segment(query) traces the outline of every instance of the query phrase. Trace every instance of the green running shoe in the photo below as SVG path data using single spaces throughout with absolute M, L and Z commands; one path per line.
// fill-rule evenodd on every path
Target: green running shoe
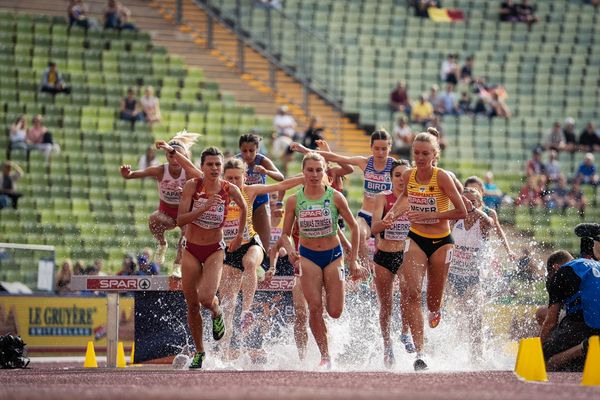
M 213 318 L 212 321 L 213 338 L 216 341 L 220 340 L 224 335 L 226 331 L 226 328 L 223 316 L 223 313 L 220 313 L 220 314 Z
M 205 358 L 205 353 L 203 352 L 196 352 L 189 367 L 189 369 L 201 369 L 202 367 L 203 362 Z

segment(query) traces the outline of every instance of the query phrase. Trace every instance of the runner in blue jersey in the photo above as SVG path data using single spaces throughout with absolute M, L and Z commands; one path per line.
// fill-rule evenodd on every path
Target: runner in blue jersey
M 332 152 L 320 151 L 315 151 L 324 157 L 326 161 L 358 166 L 363 172 L 364 180 L 364 191 L 362 207 L 358 214 L 357 220 L 359 225 L 360 237 L 359 257 L 362 264 L 372 270 L 371 261 L 368 256 L 368 240 L 371 235 L 372 214 L 375 208 L 375 199 L 377 194 L 392 189 L 392 184 L 390 173 L 394 159 L 389 156 L 391 148 L 391 136 L 383 129 L 379 129 L 372 133 L 370 142 L 371 146 L 371 156 L 343 156 Z M 306 154 L 310 150 L 298 143 L 291 143 L 290 149 Z

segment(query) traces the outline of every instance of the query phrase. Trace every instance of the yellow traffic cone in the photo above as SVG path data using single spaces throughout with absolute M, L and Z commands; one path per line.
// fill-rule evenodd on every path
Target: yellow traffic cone
M 118 344 L 117 353 L 117 362 L 116 364 L 117 368 L 125 368 L 126 364 L 124 350 L 123 342 L 119 342 Z
M 135 340 L 132 344 L 130 358 L 130 365 L 134 365 L 134 361 L 135 347 Z
M 84 364 L 84 368 L 98 368 L 97 360 L 96 357 L 95 352 L 94 345 L 92 341 L 88 341 L 87 347 Z
M 517 376 L 526 381 L 548 381 L 547 377 L 544 359 L 542 349 L 540 337 L 521 339 L 519 346 L 516 363 L 514 372 L 515 372 Z
M 589 345 L 585 362 L 581 384 L 587 386 L 595 386 L 600 385 L 600 336 L 593 336 L 589 338 Z

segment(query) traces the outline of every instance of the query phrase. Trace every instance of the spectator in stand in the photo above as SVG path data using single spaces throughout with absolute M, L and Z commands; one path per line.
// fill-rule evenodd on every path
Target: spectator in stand
M 554 122 L 554 123 L 548 135 L 547 135 L 544 147 L 547 151 L 551 149 L 557 151 L 561 151 L 565 149 L 566 142 L 563 131 L 559 122 Z
M 469 115 L 473 113 L 473 111 L 471 107 L 471 98 L 468 92 L 462 92 L 460 98 L 458 102 L 458 110 L 460 114 L 465 115 Z
M 437 100 L 436 109 L 437 113 L 441 115 L 452 115 L 456 116 L 459 114 L 457 101 L 456 94 L 454 91 L 454 84 L 449 83 L 446 88 L 446 91 L 439 95 Z
M 578 180 L 574 181 L 571 189 L 569 193 L 569 199 L 571 207 L 576 208 L 581 219 L 585 219 L 585 210 L 587 203 L 587 201 L 581 188 L 581 185 Z
M 115 0 L 108 0 L 104 12 L 104 21 L 105 19 L 104 28 L 107 29 L 132 30 L 138 29 L 130 22 L 131 14 L 130 10 L 126 7 L 119 1 Z
M 396 87 L 390 94 L 389 105 L 392 113 L 399 112 L 410 116 L 411 111 L 410 100 L 407 90 L 406 83 L 403 81 L 399 81 Z
M 582 132 L 579 139 L 580 151 L 596 152 L 600 151 L 600 136 L 598 131 L 597 133 L 595 126 L 593 122 L 588 122 L 585 129 Z
M 288 113 L 288 107 L 284 105 L 279 108 L 273 121 L 275 136 L 273 140 L 273 154 L 275 158 L 280 158 L 283 163 L 283 168 L 282 172 L 287 176 L 287 169 L 289 162 L 291 162 L 293 158 L 293 151 L 290 150 L 290 144 L 298 139 L 296 131 L 297 124 L 293 116 Z
M 20 115 L 13 124 L 11 124 L 9 131 L 9 143 L 7 147 L 7 159 L 11 159 L 11 154 L 12 150 L 21 150 L 27 153 L 28 145 L 26 140 L 27 134 L 27 123 L 26 119 L 24 115 Z
M 125 276 L 136 275 L 136 269 L 137 267 L 132 254 L 128 253 L 124 256 L 121 269 L 117 274 L 118 275 L 123 275 Z
M 458 83 L 459 71 L 459 66 L 457 62 L 458 54 L 448 54 L 447 59 L 442 63 L 440 73 L 440 78 L 442 82 L 446 82 L 455 85 Z
M 159 165 L 160 164 L 158 160 L 156 159 L 155 150 L 155 146 L 151 145 L 147 147 L 145 154 L 140 157 L 138 164 L 138 168 L 139 170 L 143 170 L 150 167 L 154 167 Z
M 522 0 L 521 4 L 517 5 L 517 9 L 519 18 L 519 21 L 527 23 L 529 31 L 531 30 L 531 26 L 539 21 L 538 17 L 534 15 L 535 10 L 535 6 L 531 4 L 528 0 Z
M 494 182 L 494 177 L 492 171 L 487 171 L 484 176 L 484 188 L 483 201 L 486 206 L 495 210 L 498 211 L 501 204 L 504 196 L 502 192 Z
M 120 106 L 120 119 L 131 122 L 131 129 L 134 130 L 135 122 L 143 120 L 144 116 L 142 112 L 140 112 L 137 99 L 135 98 L 135 94 L 133 88 L 127 88 L 127 95 L 122 100 Z
M 541 160 L 541 156 L 543 152 L 543 148 L 537 147 L 532 151 L 532 158 L 527 162 L 526 169 L 526 176 L 528 177 L 535 176 L 539 176 L 545 174 L 545 166 Z
M 515 22 L 519 21 L 519 17 L 518 6 L 511 0 L 501 2 L 500 9 L 499 13 L 501 21 L 508 22 Z
M 50 164 L 52 152 L 58 154 L 60 151 L 60 146 L 54 143 L 52 134 L 43 123 L 43 117 L 39 114 L 33 117 L 32 122 L 32 126 L 28 129 L 26 139 L 30 150 L 37 150 L 44 153 L 45 160 L 47 168 Z
M 577 151 L 577 140 L 575 132 L 575 121 L 572 117 L 565 118 L 563 129 L 563 133 L 565 140 L 565 151 L 572 152 Z
M 551 149 L 548 153 L 548 161 L 545 165 L 545 173 L 548 183 L 552 184 L 557 183 L 561 175 L 560 165 L 557 159 L 558 157 L 558 153 L 556 149 Z
M 505 118 L 507 119 L 511 117 L 511 113 L 508 107 L 505 102 L 501 99 L 496 91 L 491 92 L 491 98 L 489 101 L 489 111 L 488 115 L 490 118 L 497 117 Z
M 429 18 L 428 11 L 427 11 L 429 7 L 433 7 L 438 8 L 440 7 L 440 1 L 438 0 L 414 0 L 413 2 L 415 9 L 415 16 L 423 18 Z
M 438 131 L 438 142 L 441 150 L 445 150 L 447 147 L 448 143 L 446 137 L 446 132 L 444 127 L 442 124 L 441 117 L 437 115 L 434 115 L 430 122 L 430 126 L 434 128 Z
M 562 214 L 565 214 L 566 209 L 573 206 L 569 195 L 570 191 L 567 185 L 566 177 L 562 174 L 560 174 L 558 180 L 552 189 L 548 206 L 549 209 L 560 209 Z
M 72 263 L 70 259 L 65 259 L 67 260 L 63 261 L 61 269 L 57 273 L 55 279 L 55 293 L 59 295 L 66 294 L 72 292 L 69 287 L 73 275 L 72 268 Z
M 411 118 L 413 122 L 418 123 L 425 126 L 430 122 L 434 115 L 434 110 L 432 104 L 426 100 L 426 94 L 419 95 L 419 100 L 413 105 L 411 114 Z
M 86 269 L 83 261 L 81 260 L 77 260 L 74 265 L 73 270 L 73 275 L 85 275 L 85 269 Z
M 401 157 L 408 158 L 410 157 L 410 152 L 411 148 L 415 135 L 412 130 L 408 124 L 408 119 L 404 116 L 400 116 L 397 121 L 393 128 L 392 138 L 393 146 L 393 153 Z
M 92 266 L 96 272 L 96 275 L 102 276 L 106 276 L 106 274 L 103 270 L 104 263 L 102 259 L 95 259 Z
M 583 184 L 587 184 L 595 186 L 599 184 L 599 178 L 597 173 L 597 169 L 594 163 L 594 155 L 591 153 L 586 153 L 583 161 L 580 165 L 577 171 L 574 181 Z
M 530 176 L 527 178 L 527 182 L 521 189 L 518 197 L 515 203 L 518 206 L 526 206 L 530 208 L 542 207 L 544 206 L 543 195 L 544 190 L 543 177 L 542 175 L 538 176 Z
M 137 258 L 139 270 L 138 269 L 137 275 L 158 275 L 160 272 L 160 267 L 156 263 L 152 261 L 152 250 L 149 248 L 144 248 L 141 254 Z
M 10 203 L 14 209 L 18 209 L 18 201 L 22 194 L 22 193 L 16 191 L 15 184 L 24 174 L 23 170 L 15 163 L 11 161 L 5 161 L 2 166 L 2 173 L 0 176 L 0 209 L 7 207 Z
M 460 71 L 460 81 L 463 83 L 470 85 L 473 81 L 474 58 L 474 57 L 475 56 L 471 55 L 467 57 L 467 58 L 464 65 L 462 67 Z
M 144 95 L 140 100 L 140 102 L 145 119 L 147 123 L 151 125 L 156 123 L 160 123 L 161 119 L 160 105 L 159 100 L 154 94 L 154 88 L 151 86 L 146 86 L 145 90 Z
M 434 108 L 437 103 L 439 95 L 439 89 L 438 85 L 433 84 L 430 88 L 429 95 L 428 93 L 427 101 L 432 104 Z M 435 108 L 434 111 L 435 113 Z
M 48 68 L 44 71 L 42 79 L 41 87 L 41 91 L 50 93 L 55 96 L 58 93 L 63 93 L 70 94 L 71 88 L 66 85 L 59 71 L 58 71 L 56 63 L 51 60 L 48 64 Z
M 312 150 L 317 150 L 317 145 L 316 140 L 323 140 L 323 128 L 321 122 L 319 118 L 313 115 L 310 120 L 309 125 L 303 137 L 302 144 L 306 147 Z
M 68 9 L 69 28 L 74 25 L 86 29 L 92 29 L 96 30 L 100 28 L 99 27 L 97 21 L 93 19 L 88 17 L 89 7 L 81 0 L 71 0 Z

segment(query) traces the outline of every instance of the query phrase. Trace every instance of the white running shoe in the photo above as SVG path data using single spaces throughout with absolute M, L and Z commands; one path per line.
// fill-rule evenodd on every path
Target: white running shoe
M 173 266 L 172 270 L 171 275 L 172 276 L 176 278 L 182 278 L 181 265 L 181 264 L 174 263 Z
M 156 255 L 155 253 L 154 261 L 158 264 L 162 266 L 164 264 L 166 252 L 168 248 L 168 243 L 163 244 L 165 245 L 159 245 L 157 248 Z

